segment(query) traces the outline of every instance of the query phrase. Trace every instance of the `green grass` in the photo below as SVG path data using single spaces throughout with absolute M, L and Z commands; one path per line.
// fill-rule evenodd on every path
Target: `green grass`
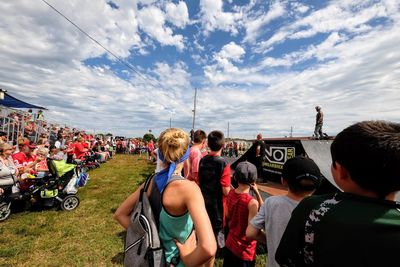
M 14 213 L 4 222 L 0 224 L 0 266 L 122 266 L 123 260 L 123 245 L 124 230 L 112 218 L 113 213 L 121 202 L 141 184 L 147 175 L 153 171 L 155 167 L 146 160 L 137 156 L 127 155 L 116 155 L 114 159 L 103 165 L 98 169 L 90 171 L 90 180 L 86 187 L 80 189 L 78 195 L 81 201 L 80 205 L 75 211 L 69 212 L 50 210 Z M 257 266 L 265 266 L 265 255 L 259 255 L 257 259 Z M 216 259 L 216 266 L 222 266 L 222 260 Z

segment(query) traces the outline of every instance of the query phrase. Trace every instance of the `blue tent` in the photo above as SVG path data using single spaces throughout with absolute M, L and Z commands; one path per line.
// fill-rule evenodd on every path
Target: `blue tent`
M 12 108 L 27 108 L 40 109 L 47 110 L 46 108 L 34 105 L 20 100 L 16 98 L 11 96 L 8 94 L 4 92 L 4 99 L 0 99 L 0 105 Z

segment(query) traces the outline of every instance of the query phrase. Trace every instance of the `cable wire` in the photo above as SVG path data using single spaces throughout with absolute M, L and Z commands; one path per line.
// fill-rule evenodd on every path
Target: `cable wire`
M 85 31 L 79 26 L 67 17 L 53 6 L 45 0 L 41 0 L 57 13 L 70 23 L 75 27 L 82 33 L 91 40 L 98 45 L 115 58 L 121 63 L 133 71 L 146 81 L 153 82 L 157 82 L 158 85 L 151 84 L 153 85 L 153 87 L 157 88 L 158 86 L 162 88 L 163 87 L 161 83 L 160 82 L 155 80 L 151 80 L 147 77 L 146 77 L 133 67 L 132 65 L 121 58 L 98 41 Z

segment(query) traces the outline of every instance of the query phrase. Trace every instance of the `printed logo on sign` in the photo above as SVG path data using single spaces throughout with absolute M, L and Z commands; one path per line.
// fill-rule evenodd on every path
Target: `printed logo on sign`
M 295 157 L 295 149 L 294 147 L 270 146 L 266 148 L 265 153 L 266 151 L 265 165 L 268 167 L 277 169 L 281 169 L 283 168 L 283 164 L 289 159 Z

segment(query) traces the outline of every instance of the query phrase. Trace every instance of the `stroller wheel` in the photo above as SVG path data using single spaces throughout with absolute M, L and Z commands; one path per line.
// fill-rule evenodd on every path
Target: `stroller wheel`
M 75 195 L 69 195 L 65 197 L 61 203 L 61 209 L 64 211 L 71 211 L 77 208 L 80 202 L 79 198 Z
M 11 211 L 9 203 L 5 202 L 1 202 L 3 203 L 0 203 L 0 222 L 3 221 L 5 221 L 10 215 Z

